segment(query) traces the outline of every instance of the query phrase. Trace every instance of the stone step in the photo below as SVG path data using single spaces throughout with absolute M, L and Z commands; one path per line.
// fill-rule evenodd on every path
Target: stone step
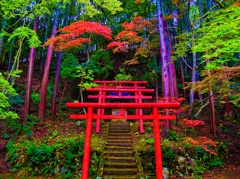
M 135 160 L 133 156 L 104 156 L 105 162 L 120 162 L 125 163 L 123 162 L 127 163 L 131 163 L 136 161 Z
M 128 140 L 132 140 L 131 134 L 130 136 L 124 136 L 126 135 L 122 136 L 121 135 L 119 136 L 108 136 L 108 139 L 112 140 L 113 139 L 118 139 L 116 140 L 120 139 L 123 140 L 121 139 Z
M 128 139 L 108 139 L 107 143 L 108 141 L 108 144 L 113 143 L 131 143 L 132 145 L 132 140 Z
M 127 146 L 128 147 L 132 147 L 132 143 L 123 143 L 115 142 L 111 142 L 106 145 L 109 146 L 122 147 Z
M 107 131 L 112 132 L 121 132 L 125 133 L 126 132 L 130 132 L 131 130 L 130 129 L 116 128 L 109 128 L 109 130 Z
M 122 175 L 122 176 L 125 175 L 137 175 L 138 171 L 136 168 L 104 168 L 103 176 L 104 175 L 119 175 L 117 176 Z
M 109 156 L 133 156 L 133 151 L 130 150 L 126 151 L 128 150 L 118 151 L 111 150 L 107 150 L 104 152 L 106 157 Z
M 126 133 L 118 133 L 112 132 L 114 133 L 108 133 L 108 136 L 121 136 L 119 135 L 124 136 L 131 136 L 131 133 L 130 132 Z
M 123 175 L 125 176 L 119 175 L 105 175 L 104 174 L 103 179 L 138 179 L 140 178 L 136 175 Z
M 105 162 L 105 167 L 112 168 L 136 168 L 137 167 L 135 162 L 125 163 L 127 162 Z
M 108 150 L 120 150 L 118 151 L 125 150 L 131 150 L 132 152 L 132 146 L 113 146 L 109 145 L 108 147 L 107 145 L 105 149 Z

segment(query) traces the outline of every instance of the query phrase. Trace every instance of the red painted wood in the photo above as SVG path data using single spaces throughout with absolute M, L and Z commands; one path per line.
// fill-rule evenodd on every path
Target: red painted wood
M 145 81 L 103 81 L 95 80 L 92 82 L 99 84 L 106 84 L 104 85 L 109 84 L 146 84 L 149 82 Z
M 92 128 L 92 119 L 93 111 L 93 107 L 88 107 L 88 109 L 87 114 L 88 112 L 87 118 L 86 131 L 85 135 L 84 152 L 82 166 L 82 179 L 88 179 L 89 159 L 90 161 L 90 146 L 91 142 Z
M 145 109 L 149 108 L 150 109 L 155 107 L 165 109 L 175 109 L 180 107 L 180 103 L 175 103 L 171 102 L 165 103 L 93 103 L 87 102 L 83 103 L 73 102 L 67 102 L 66 105 L 67 107 L 72 108 L 84 108 L 88 107 L 99 108 L 117 108 L 134 109 L 141 109 L 139 108 Z
M 144 132 L 144 127 L 142 118 L 140 118 L 139 121 L 139 129 L 141 134 L 145 133 Z M 142 102 L 142 98 L 141 97 L 142 95 L 140 90 L 137 95 L 138 95 L 138 103 L 141 104 Z M 139 109 L 139 115 L 141 116 L 143 114 L 142 109 Z
M 155 151 L 156 167 L 156 179 L 161 179 L 163 178 L 162 167 L 162 159 L 161 146 L 160 139 L 161 141 L 160 132 L 159 122 L 158 117 L 159 119 L 158 109 L 159 108 L 155 107 L 153 109 L 153 115 L 154 119 L 153 117 L 154 133 L 154 143 Z
M 107 88 L 86 88 L 86 91 L 95 92 L 103 91 L 104 92 L 145 92 L 147 93 L 154 92 L 154 89 L 137 89 L 129 88 L 131 89 L 116 88 L 111 89 Z
M 96 86 L 95 88 L 110 89 L 115 89 L 113 88 L 122 89 L 144 89 L 147 87 L 143 86 L 103 86 L 105 87 L 101 86 Z
M 122 119 L 135 120 L 139 120 L 140 117 L 143 120 L 151 120 L 153 119 L 153 115 L 152 114 L 148 115 L 140 115 L 142 116 L 138 115 L 103 115 L 93 114 L 93 119 L 98 119 L 98 118 L 106 120 L 117 119 Z M 176 116 L 174 115 L 167 115 L 169 116 L 163 115 L 159 115 L 159 120 L 176 120 Z M 70 114 L 70 118 L 73 119 L 86 119 L 87 117 L 87 115 L 85 114 Z
M 158 111 L 159 108 L 164 109 L 172 109 L 180 107 L 180 103 L 176 102 L 154 103 L 142 103 L 142 99 L 151 99 L 153 96 L 145 96 L 141 94 L 145 92 L 148 93 L 155 91 L 152 89 L 145 89 L 145 86 L 137 86 L 140 84 L 147 84 L 147 81 L 93 81 L 96 83 L 102 84 L 102 86 L 94 88 L 88 88 L 87 91 L 98 92 L 98 95 L 89 95 L 89 98 L 97 98 L 99 103 L 83 103 L 67 102 L 67 107 L 72 108 L 88 108 L 88 114 L 71 114 L 69 118 L 76 119 L 87 119 L 86 134 L 85 138 L 84 153 L 82 166 L 82 179 L 88 179 L 88 172 L 90 156 L 90 148 L 92 129 L 92 120 L 96 118 L 96 132 L 99 133 L 100 129 L 100 120 L 122 119 L 139 120 L 140 126 L 140 133 L 144 132 L 143 124 L 143 120 L 153 120 L 154 132 L 154 141 L 156 164 L 156 179 L 162 179 L 163 175 L 162 166 L 162 158 L 160 140 L 161 140 L 160 133 L 159 120 L 175 120 L 177 116 L 173 115 L 160 115 Z M 135 99 L 135 103 L 105 103 L 105 100 L 110 98 L 115 99 Z M 104 112 L 105 108 L 120 108 L 120 115 L 105 115 Z M 125 109 L 136 109 L 136 115 L 125 115 Z M 153 110 L 153 114 L 144 115 L 142 110 L 147 108 Z M 119 92 L 119 96 L 112 96 L 105 94 L 111 92 Z M 129 92 L 134 94 L 129 96 L 125 96 L 120 92 Z M 97 108 L 97 114 L 93 114 L 93 108 Z M 108 86 L 108 84 L 115 84 L 119 86 Z M 122 86 L 125 84 L 130 84 L 133 86 Z
M 135 99 L 139 97 L 140 96 L 129 95 L 131 96 L 123 96 L 117 95 L 119 96 L 114 96 L 106 95 L 105 98 L 110 99 L 119 99 L 120 96 L 122 100 L 123 99 Z M 152 96 L 145 96 L 141 95 L 141 98 L 144 99 L 152 99 Z M 88 98 L 99 98 L 99 95 L 88 95 Z

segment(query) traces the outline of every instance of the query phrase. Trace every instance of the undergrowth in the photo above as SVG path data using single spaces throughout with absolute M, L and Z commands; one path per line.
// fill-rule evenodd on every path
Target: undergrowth
M 194 134 L 192 135 L 187 135 L 183 132 L 172 130 L 170 130 L 168 138 L 163 138 L 161 141 L 161 145 L 163 161 L 162 162 L 164 169 L 164 173 L 170 176 L 182 177 L 183 176 L 192 176 L 196 178 L 201 178 L 201 176 L 204 172 L 213 168 L 222 166 L 224 160 L 228 154 L 228 141 L 224 142 L 217 142 L 210 139 L 204 136 L 200 137 Z M 155 175 L 156 168 L 155 165 L 154 140 L 152 131 L 148 129 L 150 127 L 146 124 L 147 133 L 140 135 L 138 131 L 138 127 L 134 127 L 137 140 L 135 144 L 135 150 L 137 150 L 141 160 L 146 177 L 149 178 L 149 176 Z

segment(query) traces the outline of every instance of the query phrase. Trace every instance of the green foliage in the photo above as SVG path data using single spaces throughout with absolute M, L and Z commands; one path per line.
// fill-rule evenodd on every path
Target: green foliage
M 239 32 L 240 24 L 240 7 L 236 6 L 230 6 L 229 8 L 223 9 L 218 10 L 211 13 L 205 21 L 202 27 L 196 30 L 196 32 L 198 35 L 195 46 L 193 48 L 193 52 L 201 52 L 205 53 L 202 58 L 212 60 L 210 62 L 211 64 L 214 59 L 215 63 L 213 63 L 211 68 L 217 67 L 217 65 L 224 65 L 228 62 L 234 60 L 233 56 L 237 52 L 239 52 L 240 36 L 240 30 Z
M 86 0 L 78 0 L 78 2 L 83 4 L 84 6 L 85 11 L 84 14 L 90 18 L 95 17 L 103 13 L 96 8 L 94 7 L 100 7 L 106 10 L 112 14 L 114 14 L 119 11 L 120 11 L 124 10 L 120 7 L 122 3 L 117 0 L 92 0 L 94 1 Z
M 9 42 L 13 39 L 17 37 L 22 38 L 26 38 L 28 41 L 28 45 L 29 43 L 30 48 L 34 48 L 38 47 L 41 43 L 41 42 L 38 37 L 35 31 L 27 27 L 21 26 L 23 27 L 19 27 L 14 30 L 12 34 L 9 34 L 5 32 L 1 33 L 0 36 L 6 35 L 9 36 L 8 41 Z
M 83 91 L 84 90 L 87 88 L 89 88 L 97 86 L 97 84 L 93 83 L 94 78 L 94 74 L 93 70 L 84 70 L 81 66 L 77 66 L 79 67 L 76 67 L 76 77 L 80 77 L 82 79 L 79 85 Z
M 24 104 L 25 100 L 19 95 L 14 95 L 16 96 L 10 96 L 9 101 L 11 105 L 11 108 L 15 107 L 19 107 Z
M 12 141 L 8 143 L 7 148 L 8 149 L 7 156 L 10 162 L 12 167 L 12 171 L 20 173 L 24 171 L 29 175 L 38 175 L 42 173 L 49 174 L 54 174 L 61 173 L 66 178 L 70 178 L 73 174 L 74 169 L 81 166 L 81 157 L 83 154 L 83 146 L 84 142 L 83 137 L 67 137 L 65 138 L 57 139 L 53 145 L 51 145 L 44 143 L 38 143 L 38 141 L 34 141 L 26 140 L 16 143 Z
M 108 78 L 110 74 L 110 73 L 113 69 L 113 61 L 110 57 L 109 51 L 98 50 L 94 52 L 91 54 L 90 61 L 87 67 L 87 69 L 90 69 L 94 71 L 94 77 L 95 75 L 97 79 L 99 79 L 103 80 Z
M 9 83 L 7 80 L 5 80 L 1 72 L 0 73 L 0 120 L 1 122 L 10 121 L 14 121 L 19 118 L 18 114 L 15 112 L 8 110 L 9 106 L 10 108 L 9 97 L 8 99 L 7 95 L 14 96 L 18 95 L 17 94 L 15 90 Z
M 119 71 L 120 71 L 114 78 L 114 79 L 119 81 L 124 80 L 124 81 L 131 80 L 132 80 L 132 76 L 130 74 L 126 74 L 128 73 L 124 70 L 126 69 L 120 68 Z
M 40 101 L 40 94 L 33 92 L 31 94 L 31 101 L 34 103 L 39 103 Z
M 223 164 L 223 160 L 227 157 L 228 153 L 228 142 L 217 142 L 215 147 L 207 143 L 206 149 L 201 142 L 197 142 L 197 138 L 192 138 L 184 133 L 170 129 L 169 134 L 169 138 L 163 138 L 161 141 L 161 145 L 163 161 L 163 166 L 166 167 L 171 175 L 180 176 L 186 175 L 191 176 L 198 178 L 206 171 L 212 168 L 222 166 Z M 156 168 L 155 167 L 154 140 L 152 136 L 152 132 L 148 133 L 150 134 L 138 135 L 136 134 L 138 138 L 137 144 L 134 144 L 134 147 L 137 151 L 139 153 L 144 170 L 144 172 L 149 173 L 155 173 Z M 135 130 L 138 130 L 138 125 Z M 211 152 L 211 148 L 213 149 Z
M 60 74 L 62 78 L 67 79 L 75 77 L 76 68 L 78 65 L 78 61 L 76 57 L 71 53 L 64 53 L 62 62 L 61 63 L 61 70 Z
M 18 176 L 25 177 L 35 176 L 42 175 L 51 177 L 64 178 L 73 178 L 81 176 L 82 161 L 84 142 L 84 135 L 79 135 L 65 136 L 59 135 L 51 137 L 40 139 L 31 140 L 21 139 L 16 142 L 12 140 L 8 143 L 7 148 L 7 158 L 11 165 L 11 170 L 17 173 Z M 99 139 L 99 135 L 93 135 L 91 149 L 94 152 L 91 154 L 89 174 L 92 178 L 96 177 L 97 169 L 99 161 L 99 153 L 102 149 L 100 150 L 99 146 L 103 146 L 103 140 Z M 98 148 L 92 147 L 94 146 Z

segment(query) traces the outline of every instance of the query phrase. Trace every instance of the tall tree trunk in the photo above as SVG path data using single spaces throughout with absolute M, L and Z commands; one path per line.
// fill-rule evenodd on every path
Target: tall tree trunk
M 231 118 L 232 118 L 232 114 L 231 107 L 229 100 L 227 96 L 224 97 L 225 105 L 225 116 Z
M 193 56 L 193 60 L 192 75 L 192 86 L 190 92 L 190 104 L 194 103 L 195 98 L 194 97 L 194 89 L 196 81 L 196 54 L 194 51 Z
M 160 49 L 162 69 L 162 80 L 163 86 L 162 86 L 164 93 L 165 94 L 163 94 L 166 99 L 166 102 L 170 101 L 169 100 L 169 77 L 167 64 L 168 60 L 167 55 L 166 41 L 165 34 L 164 23 L 162 11 L 162 2 L 159 0 L 156 1 L 157 7 L 157 14 L 159 31 L 160 45 Z M 162 130 L 162 134 L 166 136 L 167 135 L 167 131 L 170 127 L 170 123 L 169 120 L 165 120 L 164 123 L 165 125 Z M 166 111 L 167 113 L 169 112 L 167 111 Z
M 13 53 L 13 47 L 15 40 L 15 38 L 11 40 L 11 45 L 9 54 L 8 63 L 8 71 L 11 71 L 12 64 L 10 63 L 12 63 Z
M 51 119 L 54 119 L 56 114 L 56 100 L 58 88 L 59 77 L 60 75 L 61 62 L 62 52 L 59 52 L 58 54 L 57 63 L 56 74 L 54 86 L 54 90 L 52 102 L 51 117 Z
M 47 90 L 48 80 L 50 68 L 51 61 L 53 50 L 53 45 L 51 45 L 48 47 L 48 51 L 45 63 L 44 73 L 43 76 L 41 88 L 40 97 L 39 113 L 38 116 L 41 122 L 45 120 L 45 116 L 46 100 Z M 56 15 L 54 19 L 53 27 L 51 35 L 51 38 L 55 36 L 57 28 L 59 16 L 60 16 L 60 8 L 58 8 L 56 12 Z
M 196 79 L 197 81 L 201 81 L 200 76 L 198 70 L 196 70 Z M 202 103 L 203 99 L 203 96 L 200 92 L 199 94 L 199 99 Z
M 180 60 L 179 58 L 180 64 L 181 77 L 183 88 L 183 96 L 185 99 L 185 101 L 187 97 L 186 93 L 185 84 L 185 80 L 183 66 L 181 58 Z
M 30 50 L 29 61 L 28 72 L 26 88 L 25 103 L 23 118 L 23 124 L 25 125 L 27 122 L 27 117 L 29 113 L 31 97 L 32 80 L 33 71 L 34 65 L 35 49 L 36 48 L 31 48 Z M 33 29 L 36 33 L 37 32 L 39 19 L 38 16 L 36 20 L 35 20 Z
M 214 135 L 215 136 L 217 135 L 216 122 L 215 106 L 214 105 L 214 95 L 213 91 L 212 86 L 209 86 L 209 97 L 210 95 L 209 100 L 210 108 L 211 116 L 212 120 L 211 118 L 211 131 Z M 208 76 L 211 76 L 211 73 L 209 69 L 208 70 Z M 207 63 L 208 65 L 209 61 L 208 59 L 206 63 Z
M 232 118 L 232 113 L 231 106 L 227 95 L 226 97 L 225 95 L 224 99 L 225 103 L 224 107 L 225 105 L 225 116 L 231 118 Z M 224 75 L 227 80 L 228 80 L 228 77 L 225 71 L 224 70 Z
M 47 17 L 47 22 L 45 28 L 44 38 L 43 43 L 45 43 L 47 39 L 48 33 L 48 25 L 49 27 L 50 16 Z M 42 48 L 42 52 L 40 60 L 40 65 L 41 75 L 43 72 L 43 68 L 44 60 L 44 56 L 45 48 Z
M 56 100 L 58 88 L 59 78 L 60 74 L 61 64 L 62 52 L 59 52 L 58 54 L 57 63 L 56 74 L 54 86 L 54 90 L 52 102 L 51 117 L 51 119 L 54 119 L 56 114 Z M 67 3 L 66 8 L 64 19 L 63 22 L 63 26 L 65 26 L 67 21 L 68 10 L 69 4 L 68 5 Z
M 0 57 L 2 55 L 3 43 L 3 36 L 0 36 Z M 4 30 L 6 27 L 6 20 L 4 20 L 3 19 L 2 24 L 1 30 Z
M 169 66 L 168 64 L 169 70 L 169 75 L 170 73 L 169 77 L 171 77 L 171 80 L 172 84 L 171 82 L 170 87 L 173 91 L 172 93 L 173 93 L 171 97 L 177 97 L 177 98 L 179 97 L 178 92 L 177 80 L 176 73 L 175 64 L 172 58 L 173 56 L 172 47 L 172 43 L 171 39 L 170 30 L 166 31 L 168 32 L 168 36 L 169 52 Z

